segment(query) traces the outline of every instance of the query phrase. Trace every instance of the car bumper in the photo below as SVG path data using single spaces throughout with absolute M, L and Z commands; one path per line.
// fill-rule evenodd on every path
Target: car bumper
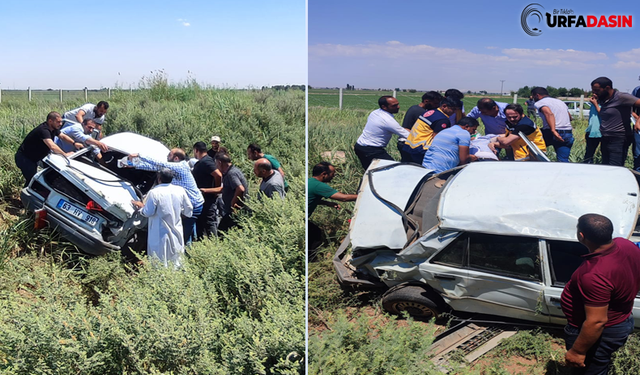
M 97 238 L 89 232 L 78 227 L 75 223 L 59 213 L 44 203 L 42 199 L 30 192 L 28 188 L 24 188 L 21 192 L 21 199 L 24 205 L 28 210 L 33 211 L 45 208 L 47 215 L 47 221 L 50 227 L 56 230 L 65 238 L 76 245 L 83 251 L 92 255 L 102 255 L 111 251 L 120 251 L 119 247 Z
M 361 289 L 385 289 L 388 287 L 383 282 L 358 278 L 354 271 L 346 266 L 346 259 L 347 252 L 350 242 L 350 238 L 348 234 L 347 237 L 342 242 L 333 259 L 333 265 L 337 275 L 338 281 L 342 288 Z

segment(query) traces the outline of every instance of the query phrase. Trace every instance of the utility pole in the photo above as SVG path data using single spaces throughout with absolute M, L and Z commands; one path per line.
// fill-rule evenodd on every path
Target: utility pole
M 500 80 L 501 82 L 501 87 L 500 96 L 504 95 L 503 94 L 503 84 L 505 80 Z

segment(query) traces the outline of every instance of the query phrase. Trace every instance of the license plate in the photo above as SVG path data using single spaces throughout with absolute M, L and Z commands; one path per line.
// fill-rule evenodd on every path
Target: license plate
M 63 211 L 92 226 L 94 226 L 98 223 L 99 219 L 96 217 L 87 213 L 81 209 L 61 198 L 56 206 Z

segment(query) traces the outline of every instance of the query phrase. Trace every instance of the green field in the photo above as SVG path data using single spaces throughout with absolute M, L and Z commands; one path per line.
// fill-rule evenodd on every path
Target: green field
M 59 90 L 31 90 L 31 100 L 35 102 L 60 102 L 60 94 Z M 5 103 L 11 102 L 29 101 L 28 90 L 7 90 L 3 89 L 1 92 L 1 101 Z M 109 93 L 107 89 L 101 90 L 87 90 L 87 102 L 97 103 L 97 102 L 102 100 L 109 101 Z M 85 100 L 84 90 L 62 90 L 62 94 L 63 102 L 78 100 Z M 116 95 L 117 90 L 111 90 L 111 96 Z M 129 93 L 129 90 L 122 90 L 120 91 Z
M 305 164 L 305 97 L 302 91 L 276 91 L 202 90 L 198 86 L 176 87 L 160 81 L 141 91 L 112 93 L 104 130 L 107 134 L 131 131 L 159 140 L 169 147 L 181 147 L 190 152 L 195 141 L 207 141 L 212 134 L 220 135 L 235 165 L 243 171 L 249 182 L 251 215 L 245 214 L 239 218 L 242 227 L 230 231 L 224 236 L 196 242 L 189 249 L 185 267 L 179 271 L 155 267 L 141 254 L 142 264 L 132 263 L 115 253 L 97 257 L 87 256 L 49 230 L 33 231 L 33 217 L 22 208 L 18 195 L 24 179 L 13 161 L 15 151 L 27 132 L 44 120 L 49 110 L 63 112 L 83 104 L 85 98 L 66 101 L 3 101 L 0 105 L 0 196 L 0 374 L 303 374 L 305 346 Z M 291 188 L 285 200 L 257 199 L 257 180 L 246 154 L 246 146 L 253 142 L 260 144 L 263 150 L 277 157 L 285 170 Z
M 378 98 L 384 95 L 392 95 L 393 91 L 356 90 L 350 91 L 343 90 L 343 109 L 359 109 L 371 111 L 378 108 Z M 308 95 L 308 103 L 309 107 L 339 108 L 339 90 L 315 89 L 310 89 Z M 397 92 L 396 97 L 400 104 L 400 108 L 401 112 L 405 112 L 408 108 L 421 102 L 421 98 L 424 92 L 408 93 L 410 92 Z M 464 107 L 467 112 L 471 110 L 482 96 L 470 96 L 465 94 L 465 98 L 463 98 Z M 493 100 L 509 103 L 513 102 L 513 96 L 490 96 Z M 526 99 L 518 97 L 518 103 L 526 109 L 524 103 Z

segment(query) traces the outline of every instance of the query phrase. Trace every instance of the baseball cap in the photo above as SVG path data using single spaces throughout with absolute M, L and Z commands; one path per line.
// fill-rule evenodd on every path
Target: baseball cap
M 218 136 L 212 136 L 211 138 L 211 142 L 219 142 L 219 143 L 221 142 L 221 138 Z

